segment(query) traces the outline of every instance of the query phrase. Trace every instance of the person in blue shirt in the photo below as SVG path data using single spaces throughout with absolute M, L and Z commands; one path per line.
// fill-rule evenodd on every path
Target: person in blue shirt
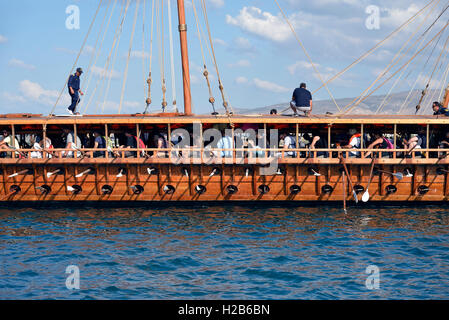
M 296 88 L 294 91 L 291 104 L 290 105 L 292 109 L 294 112 L 295 116 L 299 116 L 297 111 L 301 111 L 304 112 L 306 116 L 310 116 L 310 115 L 312 111 L 312 94 L 306 89 L 306 85 L 305 83 L 301 83 L 299 88 Z
M 449 116 L 449 108 L 445 108 L 438 102 L 434 102 L 432 107 L 434 112 L 434 115 L 442 115 Z
M 67 111 L 68 109 L 69 114 L 74 115 L 77 106 L 80 102 L 79 94 L 84 95 L 84 94 L 80 89 L 80 77 L 84 71 L 80 68 L 78 68 L 75 74 L 70 76 L 68 82 L 68 87 L 69 93 L 71 97 L 71 104 L 68 108 Z

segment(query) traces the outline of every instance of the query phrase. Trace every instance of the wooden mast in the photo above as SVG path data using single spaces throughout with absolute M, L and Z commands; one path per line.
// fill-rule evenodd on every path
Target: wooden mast
M 184 0 L 177 0 L 178 7 L 179 27 L 181 47 L 182 64 L 183 74 L 183 80 L 184 102 L 184 109 L 186 115 L 192 115 L 191 102 L 191 93 L 190 80 L 189 61 L 188 55 L 187 36 L 187 28 L 185 14 Z

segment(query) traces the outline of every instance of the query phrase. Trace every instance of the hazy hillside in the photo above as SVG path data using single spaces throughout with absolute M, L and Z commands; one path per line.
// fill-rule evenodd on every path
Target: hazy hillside
M 407 97 L 410 92 L 399 92 L 391 95 L 387 100 L 382 110 L 381 114 L 398 114 Z M 380 95 L 378 96 L 371 96 L 361 103 L 357 108 L 352 111 L 353 114 L 373 114 L 382 103 L 386 95 Z M 280 112 L 288 107 L 289 102 L 264 107 L 244 108 L 234 107 L 236 113 L 243 114 L 268 114 L 271 109 L 276 109 Z M 314 101 L 313 113 L 318 114 L 324 114 L 327 112 L 337 113 L 338 111 L 332 100 L 323 100 L 321 101 Z M 411 95 L 401 114 L 415 114 L 415 109 L 421 96 L 421 90 L 414 90 Z M 421 107 L 421 110 L 426 110 L 426 114 L 431 112 L 429 104 L 438 99 L 439 91 L 435 90 L 430 90 L 427 94 Z M 336 100 L 341 109 L 352 102 L 355 98 L 345 98 Z

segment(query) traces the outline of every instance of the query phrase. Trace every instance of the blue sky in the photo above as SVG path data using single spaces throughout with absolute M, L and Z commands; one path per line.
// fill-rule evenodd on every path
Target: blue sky
M 48 114 L 53 107 L 77 55 L 99 2 L 92 0 L 76 0 L 40 1 L 0 1 L 0 68 L 2 72 L 0 91 L 0 113 L 33 112 Z M 229 101 L 235 108 L 255 108 L 288 101 L 294 88 L 305 81 L 312 91 L 320 85 L 318 77 L 279 12 L 273 0 L 206 0 L 219 69 Z M 323 77 L 328 78 L 349 64 L 400 25 L 425 5 L 428 1 L 384 0 L 279 0 Z M 97 19 L 78 64 L 86 70 L 90 61 L 98 56 L 94 68 L 84 74 L 82 80 L 83 89 L 89 81 L 87 93 L 81 106 L 81 112 L 88 106 L 87 113 L 101 113 L 101 107 L 106 100 L 104 113 L 116 113 L 119 105 L 137 0 L 131 0 L 111 77 L 111 84 L 108 96 L 104 99 L 104 93 L 108 80 L 102 80 L 101 74 L 112 46 L 114 31 L 119 22 L 119 13 L 125 0 L 118 0 L 101 52 L 94 46 L 98 37 L 103 19 L 108 20 L 114 0 L 103 0 Z M 122 112 L 136 113 L 144 111 L 145 91 L 144 72 L 148 75 L 149 65 L 151 10 L 152 0 L 145 0 L 146 31 L 144 52 L 142 47 L 143 35 L 143 0 L 141 0 L 129 67 Z M 358 96 L 388 63 L 402 44 L 422 20 L 418 20 L 365 61 L 329 86 L 335 98 Z M 207 87 L 201 71 L 202 58 L 191 1 L 187 0 L 186 5 L 192 80 L 192 93 L 195 113 L 210 112 Z M 155 26 L 153 49 L 153 78 L 151 111 L 158 111 L 162 100 L 159 51 L 160 45 Z M 182 90 L 177 16 L 175 1 L 171 0 L 174 32 L 176 94 L 179 106 L 182 110 Z M 172 99 L 168 29 L 165 23 L 164 34 L 164 55 L 168 102 Z M 368 15 L 365 11 L 370 4 L 380 7 L 380 29 L 371 31 L 364 25 Z M 66 7 L 76 5 L 80 10 L 80 30 L 66 29 Z M 217 79 L 210 56 L 206 51 L 207 66 L 210 71 L 214 95 L 217 101 L 217 108 L 221 109 L 221 100 L 217 87 Z M 55 113 L 64 113 L 68 103 L 66 89 Z M 315 100 L 330 99 L 325 89 L 313 96 Z M 394 92 L 410 89 L 410 82 L 394 88 Z M 439 3 L 432 17 L 444 7 Z M 167 21 L 166 2 L 163 20 Z M 201 3 L 196 0 L 197 10 Z M 388 87 L 379 93 L 389 91 Z

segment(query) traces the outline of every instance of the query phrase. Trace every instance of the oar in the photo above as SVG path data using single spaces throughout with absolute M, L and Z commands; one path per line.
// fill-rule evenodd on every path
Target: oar
M 369 187 L 371 183 L 373 176 L 375 160 L 374 152 L 371 164 L 370 175 L 368 184 L 366 189 L 362 197 L 362 201 L 364 202 L 368 202 L 370 198 L 369 191 Z
M 19 172 L 13 174 L 9 176 L 8 177 L 8 178 L 12 178 L 26 173 L 30 170 L 27 169 L 25 170 L 23 170 Z
M 76 178 L 80 178 L 91 171 L 91 169 L 88 169 L 82 172 L 77 175 L 76 174 Z
M 53 172 L 47 172 L 47 178 L 49 178 L 54 175 L 60 172 L 62 170 L 60 169 L 57 170 Z
M 247 178 L 249 175 L 249 169 L 246 169 L 246 173 L 245 174 Z
M 188 177 L 189 177 L 189 174 L 187 169 L 184 169 L 185 176 Z
M 121 169 L 120 170 L 117 176 L 115 177 L 120 178 L 123 176 L 123 171 L 125 170 Z
M 342 177 L 343 193 L 343 205 L 345 214 L 347 214 L 346 203 L 346 186 L 345 182 L 346 178 L 345 176 L 345 172 L 342 172 Z
M 315 176 L 321 176 L 321 174 L 317 172 L 312 168 L 310 170 L 312 171 Z
M 210 177 L 214 176 L 217 172 L 217 169 L 213 169 L 213 170 L 209 176 Z
M 404 177 L 402 173 L 394 173 L 382 170 L 376 170 L 379 172 L 386 173 L 384 174 L 389 174 L 395 177 L 399 180 L 402 180 L 403 178 Z
M 74 192 L 76 190 L 71 186 L 67 186 L 67 190 L 70 192 Z
M 358 203 L 358 197 L 353 185 L 351 178 L 349 174 L 349 170 L 348 169 L 345 161 L 343 156 L 341 155 L 340 154 L 340 159 L 342 163 L 346 174 L 348 178 L 349 183 L 353 193 L 354 198 L 356 203 Z
M 157 169 L 152 168 L 154 169 L 147 168 L 147 171 L 149 175 L 153 175 L 151 174 Z

